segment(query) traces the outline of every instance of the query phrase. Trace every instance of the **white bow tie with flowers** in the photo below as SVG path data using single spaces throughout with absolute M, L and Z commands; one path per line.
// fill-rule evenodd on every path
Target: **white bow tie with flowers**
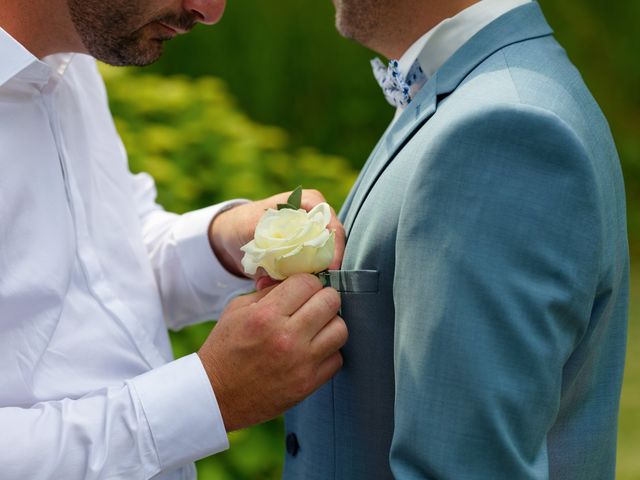
M 411 101 L 413 97 L 422 87 L 428 79 L 417 61 L 413 64 L 406 77 L 399 71 L 399 64 L 397 60 L 391 60 L 388 67 L 378 58 L 374 58 L 371 62 L 374 75 L 384 94 L 389 104 L 397 108 L 405 108 Z

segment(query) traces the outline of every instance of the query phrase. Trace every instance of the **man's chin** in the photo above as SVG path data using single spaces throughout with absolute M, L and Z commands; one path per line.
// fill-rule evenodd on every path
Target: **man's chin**
M 97 59 L 107 64 L 114 66 L 147 66 L 157 61 L 161 56 L 164 50 L 164 42 L 171 38 L 150 38 L 138 43 L 135 48 L 123 48 L 108 52 L 102 52 L 92 55 Z
M 336 17 L 336 28 L 338 32 L 341 36 L 345 38 L 356 42 L 363 45 L 366 45 L 366 38 L 364 38 L 363 32 L 349 23 L 344 21 L 340 17 Z
M 166 39 L 159 38 L 157 39 L 152 39 L 148 42 L 151 44 L 145 51 L 143 55 L 142 53 L 138 58 L 138 63 L 131 65 L 142 66 L 146 66 L 156 62 L 162 55 L 164 51 L 164 45 L 167 40 L 170 40 L 170 38 Z
M 354 39 L 352 30 L 349 26 L 347 22 L 345 22 L 343 17 L 336 13 L 335 27 L 339 34 L 345 38 L 350 39 Z

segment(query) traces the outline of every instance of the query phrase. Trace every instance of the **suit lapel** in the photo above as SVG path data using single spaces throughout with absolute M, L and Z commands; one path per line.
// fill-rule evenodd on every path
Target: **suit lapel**
M 469 73 L 485 60 L 499 50 L 509 45 L 531 39 L 551 35 L 552 30 L 547 23 L 537 2 L 533 1 L 529 4 L 516 8 L 497 19 L 479 32 L 454 54 L 426 84 L 394 124 L 389 127 L 364 167 L 341 212 L 341 217 L 348 235 L 367 196 L 386 168 L 404 146 L 437 110 L 438 102 L 456 89 Z
M 436 110 L 434 82 L 428 82 L 392 126 L 386 131 L 373 153 L 368 160 L 349 197 L 343 208 L 343 212 L 345 229 L 348 234 L 364 200 L 379 177 L 400 149 L 412 135 Z
M 388 130 L 384 132 L 384 133 L 373 150 L 369 158 L 362 168 L 356 180 L 339 212 L 339 218 L 343 225 L 345 224 L 347 215 L 353 202 L 354 198 L 359 190 L 361 184 L 366 176 L 371 165 L 386 137 Z

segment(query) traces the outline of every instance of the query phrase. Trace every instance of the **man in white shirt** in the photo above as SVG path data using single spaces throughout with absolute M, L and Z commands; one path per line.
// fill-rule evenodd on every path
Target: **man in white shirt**
M 166 212 L 155 203 L 156 190 L 150 176 L 128 172 L 126 155 L 109 113 L 105 90 L 91 55 L 113 64 L 147 64 L 160 56 L 163 41 L 190 29 L 197 22 L 212 24 L 220 18 L 225 2 L 218 0 L 9 0 L 0 10 L 0 477 L 4 479 L 147 479 L 187 479 L 196 476 L 192 461 L 228 448 L 226 432 L 267 420 L 279 414 L 328 380 L 341 366 L 340 348 L 346 340 L 346 326 L 338 315 L 340 296 L 310 275 L 295 276 L 277 286 L 235 299 L 222 311 L 232 296 L 252 289 L 252 282 L 242 276 L 240 246 L 249 240 L 264 209 L 286 199 L 286 193 L 258 202 L 229 202 L 179 216 Z M 221 320 L 198 353 L 173 361 L 166 327 L 176 328 L 213 317 Z M 338 233 L 335 267 L 340 263 L 344 241 L 341 227 L 334 217 L 332 225 Z M 309 208 L 323 200 L 318 192 L 304 191 L 303 206 Z
M 625 353 L 629 268 L 623 179 L 617 154 L 606 120 L 578 73 L 552 35 L 537 2 L 524 0 L 335 0 L 339 32 L 392 59 L 388 69 L 374 60 L 375 75 L 397 114 L 367 162 L 341 212 L 348 238 L 341 271 L 332 278 L 343 293 L 341 313 L 349 326 L 350 339 L 343 351 L 346 366 L 326 385 L 287 414 L 287 450 L 285 480 L 414 480 L 615 479 L 617 416 Z

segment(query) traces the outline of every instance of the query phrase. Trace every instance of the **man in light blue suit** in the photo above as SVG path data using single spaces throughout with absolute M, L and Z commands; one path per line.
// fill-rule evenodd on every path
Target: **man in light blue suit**
M 367 162 L 341 213 L 348 236 L 342 271 L 330 273 L 330 282 L 342 292 L 342 314 L 350 329 L 342 373 L 287 415 L 287 456 L 283 478 L 311 480 L 432 479 L 544 479 L 601 480 L 615 477 L 616 427 L 625 350 L 628 295 L 628 258 L 623 181 L 617 153 L 606 121 L 575 68 L 555 40 L 537 2 L 522 0 L 443 1 L 433 0 L 335 0 L 339 31 L 390 58 L 401 58 L 387 69 L 376 60 L 374 70 L 388 100 L 398 108 L 396 116 Z

